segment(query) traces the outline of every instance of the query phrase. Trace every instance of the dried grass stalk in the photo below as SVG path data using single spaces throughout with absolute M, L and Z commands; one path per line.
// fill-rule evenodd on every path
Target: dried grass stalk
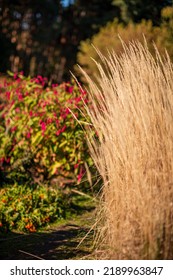
M 92 123 L 91 130 L 95 129 L 98 133 L 99 140 L 90 137 L 90 131 L 87 129 L 88 143 L 92 157 L 104 182 L 100 215 L 102 215 L 102 220 L 100 236 L 105 249 L 103 258 L 116 259 L 173 259 L 173 253 L 173 66 L 167 54 L 162 59 L 156 48 L 155 58 L 147 49 L 147 45 L 135 41 L 126 45 L 122 42 L 125 51 L 118 57 L 113 50 L 106 58 L 97 50 L 102 60 L 101 65 L 96 62 L 100 75 L 97 79 L 97 84 L 93 82 L 87 74 L 81 69 L 89 85 L 89 94 L 92 106 L 86 108 Z

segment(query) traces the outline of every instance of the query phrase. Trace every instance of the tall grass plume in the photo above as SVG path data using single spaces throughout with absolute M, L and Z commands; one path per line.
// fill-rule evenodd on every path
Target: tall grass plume
M 173 259 L 173 253 L 173 66 L 167 54 L 162 58 L 156 48 L 154 57 L 149 51 L 146 43 L 143 45 L 136 40 L 127 45 L 122 42 L 124 51 L 118 57 L 114 51 L 110 52 L 107 57 L 103 55 L 96 49 L 102 61 L 101 65 L 95 61 L 100 74 L 95 84 L 81 68 L 89 86 L 88 91 L 91 103 L 86 109 L 91 119 L 91 130 L 97 131 L 98 138 L 90 138 L 90 131 L 88 131 L 88 143 L 92 157 L 103 180 L 101 208 L 99 212 L 101 218 L 99 235 L 101 242 L 100 246 L 103 251 L 103 258 L 116 259 Z

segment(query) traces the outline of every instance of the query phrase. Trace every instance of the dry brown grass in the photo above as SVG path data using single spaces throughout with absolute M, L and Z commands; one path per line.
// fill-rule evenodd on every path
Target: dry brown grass
M 91 120 L 93 127 L 98 133 L 99 141 L 89 138 L 89 146 L 92 157 L 104 182 L 100 212 L 101 218 L 101 232 L 99 228 L 99 235 L 101 242 L 101 248 L 104 248 L 103 258 L 112 259 L 173 259 L 173 253 L 173 67 L 168 56 L 161 58 L 157 50 L 155 59 L 148 50 L 147 45 L 143 46 L 138 42 L 133 42 L 128 45 L 124 44 L 124 52 L 119 57 L 112 51 L 107 58 L 97 51 L 102 59 L 102 65 L 96 63 L 100 73 L 97 86 L 83 70 L 83 74 L 89 85 L 89 91 L 92 107 L 86 108 Z

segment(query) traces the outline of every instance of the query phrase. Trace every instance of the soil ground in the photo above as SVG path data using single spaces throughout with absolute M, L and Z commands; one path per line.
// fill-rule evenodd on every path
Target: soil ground
M 93 259 L 90 257 L 93 249 L 93 230 L 90 230 L 94 222 L 94 211 L 90 211 L 83 214 L 74 219 L 65 222 L 65 224 L 59 225 L 55 224 L 39 232 L 30 234 L 16 233 L 13 232 L 0 237 L 0 260 L 34 260 L 38 259 L 51 260 L 78 259 Z M 86 237 L 83 242 L 79 246 L 79 244 L 84 237 Z

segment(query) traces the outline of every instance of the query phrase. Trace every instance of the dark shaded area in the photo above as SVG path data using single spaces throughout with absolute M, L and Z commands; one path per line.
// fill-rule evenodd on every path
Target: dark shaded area
M 173 5 L 172 0 L 144 0 L 146 1 L 138 0 L 113 0 L 114 5 L 120 8 L 120 19 L 126 23 L 128 23 L 130 20 L 136 23 L 140 23 L 141 19 L 150 20 L 152 21 L 154 25 L 159 26 L 161 21 L 161 11 L 164 7 Z
M 36 1 L 30 0 L 24 1 L 20 0 L 12 1 L 4 0 L 0 2 L 0 35 L 1 45 L 0 49 L 1 53 L 0 58 L 1 63 L 0 71 L 3 72 L 10 70 L 14 72 L 24 71 L 24 74 L 33 76 L 38 75 L 46 76 L 52 81 L 61 82 L 69 79 L 70 75 L 69 70 L 73 70 L 73 66 L 76 62 L 76 56 L 80 41 L 90 37 L 99 30 L 99 27 L 104 25 L 107 21 L 111 20 L 118 15 L 118 8 L 112 5 L 112 0 L 102 1 L 98 0 L 86 1 L 75 1 L 66 7 L 63 6 L 60 0 L 48 0 Z
M 93 231 L 91 231 L 82 244 L 77 248 L 78 245 L 81 240 L 88 232 L 90 228 L 88 224 L 87 218 L 85 217 L 86 226 L 80 225 L 74 222 L 68 223 L 62 226 L 55 227 L 51 229 L 44 232 L 29 234 L 23 234 L 11 233 L 4 235 L 0 235 L 0 259 L 3 260 L 33 260 L 39 259 L 52 260 L 75 259 L 79 259 L 90 254 L 92 249 Z
M 98 32 L 100 28 L 110 21 L 116 18 L 122 23 L 126 24 L 130 21 L 139 22 L 143 19 L 151 20 L 154 25 L 160 25 L 161 17 L 161 9 L 172 4 L 171 0 L 158 1 L 154 0 L 150 1 L 134 0 L 89 0 L 79 0 L 69 1 L 68 5 L 64 6 L 62 0 L 28 0 L 24 1 L 20 0 L 11 1 L 7 0 L 0 0 L 0 71 L 5 73 L 8 69 L 14 72 L 24 71 L 24 75 L 29 75 L 33 76 L 40 75 L 46 76 L 52 81 L 60 82 L 69 80 L 71 76 L 69 72 L 76 63 L 80 42 L 84 40 L 89 39 Z

